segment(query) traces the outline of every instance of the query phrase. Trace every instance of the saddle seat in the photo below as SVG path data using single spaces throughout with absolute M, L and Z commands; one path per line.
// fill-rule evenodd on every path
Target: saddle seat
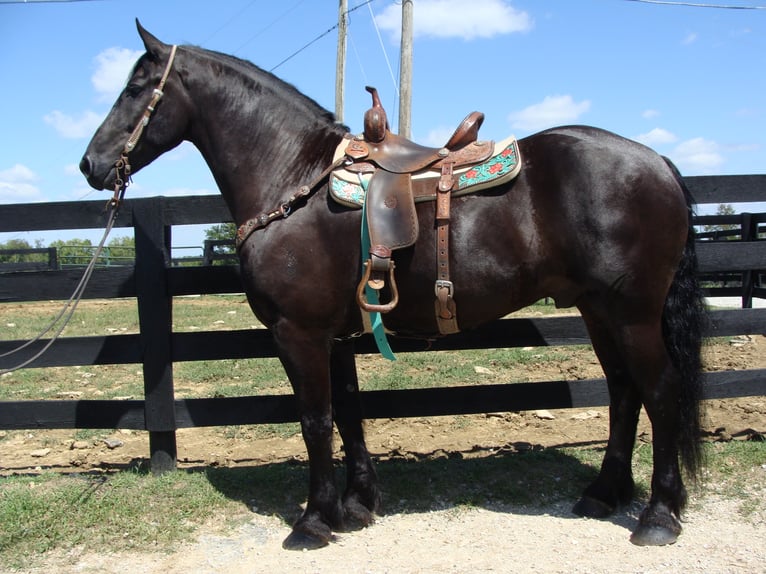
M 518 173 L 520 166 L 515 139 L 510 138 L 497 147 L 492 141 L 478 141 L 478 132 L 485 115 L 474 111 L 462 121 L 444 146 L 440 148 L 423 146 L 390 131 L 385 113 L 375 88 L 367 87 L 372 96 L 373 106 L 365 113 L 363 134 L 344 141 L 338 151 L 346 156 L 346 164 L 331 174 L 330 191 L 332 196 L 342 204 L 354 207 L 364 206 L 366 230 L 369 236 L 370 244 L 364 272 L 357 289 L 357 301 L 363 311 L 383 313 L 391 311 L 398 304 L 398 293 L 394 276 L 393 251 L 413 245 L 418 238 L 419 224 L 415 208 L 415 201 L 436 200 L 437 255 L 435 292 L 436 298 L 436 316 L 439 333 L 446 334 L 458 331 L 453 285 L 449 279 L 449 262 L 448 239 L 450 199 L 453 192 L 463 194 L 507 181 Z M 391 294 L 389 303 L 377 304 L 377 294 L 386 284 L 387 275 Z M 366 296 L 370 289 L 376 292 L 371 303 Z
M 392 173 L 414 173 L 430 166 L 435 166 L 450 162 L 456 167 L 485 160 L 491 151 L 491 142 L 477 142 L 478 132 L 484 120 L 484 114 L 476 111 L 470 113 L 458 126 L 445 145 L 440 148 L 427 147 L 416 143 L 400 135 L 390 132 L 385 111 L 382 106 L 376 89 L 368 86 L 366 89 L 372 94 L 373 106 L 365 115 L 363 136 L 354 138 L 346 148 L 345 153 L 354 163 L 349 167 L 349 171 L 372 172 L 376 170 L 375 166 Z

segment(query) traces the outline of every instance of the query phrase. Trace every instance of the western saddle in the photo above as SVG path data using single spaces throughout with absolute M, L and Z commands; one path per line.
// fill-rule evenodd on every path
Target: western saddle
M 436 196 L 437 270 L 435 285 L 435 310 L 439 333 L 446 334 L 457 332 L 458 328 L 454 291 L 449 272 L 449 236 L 450 200 L 457 181 L 456 169 L 481 164 L 491 157 L 495 147 L 492 141 L 477 141 L 479 129 L 484 119 L 484 114 L 474 111 L 464 119 L 443 147 L 433 148 L 417 144 L 400 135 L 391 133 L 385 111 L 375 88 L 366 87 L 372 96 L 372 107 L 364 114 L 364 135 L 354 137 L 345 148 L 346 164 L 344 170 L 367 178 L 364 202 L 370 241 L 370 248 L 363 275 L 357 289 L 357 301 L 363 311 L 385 313 L 391 311 L 398 304 L 398 292 L 394 276 L 393 251 L 413 245 L 418 237 L 418 223 L 415 207 L 416 196 Z M 379 292 L 385 285 L 387 275 L 390 282 L 390 299 L 386 304 L 369 303 L 364 295 L 366 285 Z M 434 178 L 418 178 L 426 171 L 433 174 Z

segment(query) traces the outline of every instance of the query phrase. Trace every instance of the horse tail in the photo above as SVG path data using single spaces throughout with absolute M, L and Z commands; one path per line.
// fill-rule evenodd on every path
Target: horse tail
M 698 277 L 698 267 L 695 249 L 695 231 L 692 225 L 692 218 L 694 211 L 694 201 L 679 171 L 668 158 L 663 158 L 673 173 L 683 191 L 688 210 L 688 229 L 685 247 L 672 284 L 665 302 L 662 319 L 663 337 L 673 365 L 681 377 L 679 404 L 679 423 L 678 446 L 682 464 L 691 478 L 695 479 L 699 476 L 702 460 L 702 449 L 700 440 L 702 385 L 702 370 L 701 349 L 703 337 L 707 327 L 707 313 Z

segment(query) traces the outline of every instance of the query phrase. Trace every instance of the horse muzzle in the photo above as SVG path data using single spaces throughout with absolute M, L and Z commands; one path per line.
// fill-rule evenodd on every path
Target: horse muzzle
M 85 154 L 78 165 L 81 172 L 85 177 L 89 185 L 95 189 L 100 191 L 112 187 L 116 176 L 113 165 L 108 166 L 108 169 L 99 169 L 96 161 L 87 154 Z

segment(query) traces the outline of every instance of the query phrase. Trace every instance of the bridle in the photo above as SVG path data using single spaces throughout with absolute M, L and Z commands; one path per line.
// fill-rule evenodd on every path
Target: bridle
M 124 194 L 130 182 L 131 167 L 129 161 L 128 155 L 136 146 L 155 109 L 157 104 L 163 95 L 163 89 L 169 75 L 176 53 L 177 46 L 173 44 L 167 64 L 158 86 L 154 89 L 152 97 L 144 112 L 124 146 L 119 159 L 114 164 L 116 175 L 114 194 L 105 207 L 110 211 L 103 236 L 96 249 L 92 258 L 72 295 L 55 318 L 36 336 L 10 351 L 3 353 L 0 357 L 12 355 L 28 347 L 42 338 L 45 334 L 54 329 L 54 333 L 41 349 L 29 358 L 14 366 L 7 369 L 0 369 L 0 374 L 8 373 L 22 368 L 30 364 L 46 352 L 59 337 L 70 320 L 80 301 L 102 251 L 108 236 L 115 223 Z
M 129 153 L 134 149 L 141 137 L 158 103 L 164 94 L 163 90 L 174 61 L 178 45 L 172 45 L 169 58 L 160 81 L 154 90 L 151 99 L 124 146 L 119 158 L 114 164 L 116 175 L 114 187 L 114 194 L 108 205 L 114 207 L 120 204 L 131 179 L 131 166 L 129 162 Z

